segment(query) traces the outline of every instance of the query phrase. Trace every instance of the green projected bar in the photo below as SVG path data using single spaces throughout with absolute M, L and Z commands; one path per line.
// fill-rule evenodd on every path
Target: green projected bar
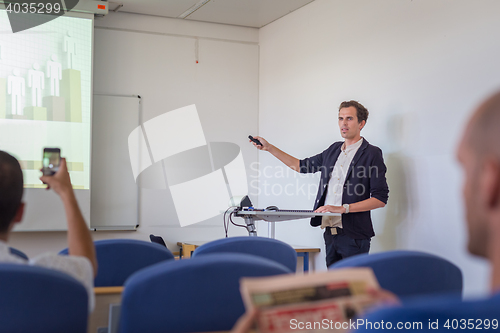
M 42 167 L 42 161 L 40 160 L 35 161 L 31 160 L 19 160 L 20 165 L 22 170 L 40 170 Z M 67 162 L 67 165 L 68 171 L 84 171 L 84 164 L 81 162 Z
M 17 115 L 9 114 L 5 117 L 8 119 L 23 120 L 28 120 L 28 117 L 24 115 Z
M 47 96 L 43 98 L 43 104 L 47 109 L 47 120 L 52 121 L 59 121 L 63 122 L 66 121 L 65 104 L 64 97 L 51 96 Z
M 62 73 L 61 96 L 65 97 L 66 115 L 66 121 L 75 122 L 82 122 L 82 109 L 81 86 L 81 78 L 80 71 L 72 69 L 64 69 Z
M 33 120 L 38 120 L 47 121 L 47 108 L 43 107 L 38 107 L 32 106 L 30 107 L 25 107 L 24 110 L 24 114 L 28 119 Z
M 27 188 L 42 188 L 44 189 L 48 186 L 44 184 L 26 184 L 22 187 Z M 73 189 L 85 189 L 83 185 L 72 185 Z

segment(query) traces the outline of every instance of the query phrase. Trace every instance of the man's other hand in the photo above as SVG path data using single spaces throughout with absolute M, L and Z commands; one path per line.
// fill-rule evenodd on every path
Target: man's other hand
M 316 209 L 314 212 L 319 213 L 326 213 L 330 212 L 331 213 L 336 213 L 343 214 L 347 211 L 346 210 L 343 206 L 339 206 L 325 205 L 327 206 L 322 206 Z
M 244 315 L 239 318 L 232 330 L 231 333 L 247 333 L 255 331 L 257 319 L 259 314 L 259 311 L 255 308 L 251 308 L 253 309 L 248 310 Z
M 380 308 L 387 307 L 401 306 L 401 303 L 398 297 L 393 293 L 387 290 L 381 289 L 373 289 L 371 288 L 367 290 L 368 295 L 374 300 L 374 304 L 370 307 L 370 311 L 376 310 Z

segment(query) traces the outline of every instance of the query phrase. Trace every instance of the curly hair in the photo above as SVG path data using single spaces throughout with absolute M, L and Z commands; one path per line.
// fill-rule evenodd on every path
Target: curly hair
M 21 203 L 23 192 L 23 174 L 19 163 L 17 159 L 11 155 L 3 151 L 0 151 L 0 233 L 5 233 L 8 229 Z
M 368 118 L 369 112 L 363 105 L 356 101 L 352 100 L 348 101 L 345 101 L 341 103 L 339 107 L 339 112 L 342 108 L 355 107 L 357 111 L 358 124 L 359 122 L 360 124 L 363 120 L 366 122 Z

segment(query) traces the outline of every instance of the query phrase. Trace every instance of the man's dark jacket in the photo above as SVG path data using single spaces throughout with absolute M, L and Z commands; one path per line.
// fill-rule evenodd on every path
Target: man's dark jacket
M 373 197 L 386 204 L 388 200 L 388 195 L 389 191 L 385 176 L 386 172 L 386 167 L 384 163 L 381 149 L 372 145 L 364 138 L 363 142 L 356 153 L 348 169 L 343 189 L 342 204 L 352 204 Z M 342 142 L 336 142 L 320 154 L 301 160 L 300 161 L 300 173 L 313 173 L 321 171 L 321 178 L 314 208 L 315 209 L 324 205 L 325 199 L 328 189 L 328 185 L 333 169 L 341 151 Z M 372 224 L 370 211 L 364 212 L 342 214 L 342 226 L 346 235 L 354 239 L 369 239 L 375 235 Z M 318 216 L 311 219 L 311 226 L 321 226 L 321 216 Z

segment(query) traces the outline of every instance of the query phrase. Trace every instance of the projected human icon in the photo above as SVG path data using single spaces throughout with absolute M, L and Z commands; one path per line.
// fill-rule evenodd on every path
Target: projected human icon
M 77 44 L 75 38 L 73 38 L 71 33 L 69 30 L 64 38 L 64 52 L 66 52 L 68 69 L 69 68 L 74 69 L 75 56 L 77 55 L 76 44 Z
M 19 69 L 13 69 L 13 75 L 8 76 L 8 94 L 12 96 L 12 109 L 11 113 L 14 115 L 23 115 L 21 101 L 22 103 L 22 97 L 25 96 L 25 79 L 19 76 L 20 74 Z
M 42 107 L 42 91 L 45 86 L 44 78 L 45 78 L 44 72 L 39 70 L 40 68 L 39 64 L 35 63 L 32 69 L 28 71 L 28 85 L 32 90 L 32 102 L 33 106 Z
M 62 80 L 62 68 L 61 64 L 57 61 L 57 57 L 54 53 L 51 57 L 51 58 L 52 59 L 47 62 L 47 76 L 50 80 L 51 88 L 51 95 L 54 96 L 59 96 L 59 81 Z

